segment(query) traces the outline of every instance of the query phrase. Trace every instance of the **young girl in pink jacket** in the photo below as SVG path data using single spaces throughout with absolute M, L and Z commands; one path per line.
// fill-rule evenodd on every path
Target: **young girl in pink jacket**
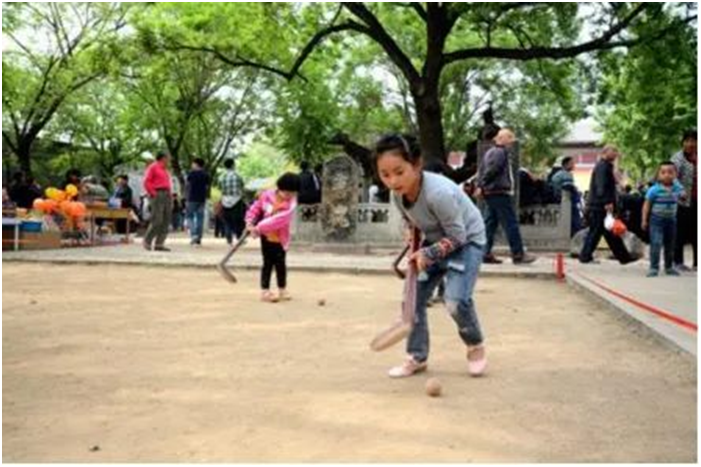
M 290 173 L 286 173 L 277 180 L 277 189 L 273 189 L 262 192 L 246 214 L 246 228 L 255 238 L 260 236 L 263 259 L 263 265 L 261 273 L 262 300 L 266 302 L 276 302 L 280 300 L 290 300 L 290 296 L 286 290 L 287 275 L 286 264 L 286 255 L 290 242 L 290 229 L 296 203 L 296 198 L 300 185 L 300 179 L 298 175 Z M 276 297 L 270 290 L 270 284 L 273 268 L 275 269 L 279 292 Z

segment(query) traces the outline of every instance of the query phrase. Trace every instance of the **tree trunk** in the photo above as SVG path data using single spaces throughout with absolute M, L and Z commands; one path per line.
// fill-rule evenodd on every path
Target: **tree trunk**
M 179 158 L 179 154 L 183 138 L 181 138 L 175 143 L 172 138 L 167 135 L 164 138 L 166 142 L 166 146 L 171 157 L 170 163 L 172 170 L 172 172 L 178 180 L 180 187 L 180 196 L 184 196 L 185 186 L 185 180 Z
M 442 120 L 442 115 L 438 90 L 438 82 L 431 83 L 425 80 L 422 95 L 413 94 L 414 101 L 416 109 L 419 132 L 419 141 L 424 161 L 439 160 L 445 162 L 446 158 Z
M 185 192 L 185 180 L 181 165 L 179 159 L 178 148 L 174 151 L 170 151 L 171 157 L 171 165 L 173 170 L 173 174 L 175 175 L 178 180 L 180 187 L 180 196 L 184 196 Z
M 2 181 L 3 185 L 10 185 L 12 182 L 12 167 L 10 164 L 10 158 L 5 156 L 3 153 L 2 160 L 2 166 L 3 176 Z
M 24 137 L 19 139 L 17 147 L 17 155 L 20 168 L 27 176 L 32 176 L 31 161 L 31 149 L 35 139 L 33 138 Z
M 419 132 L 419 139 L 424 162 L 437 161 L 446 161 L 446 156 L 439 88 L 440 78 L 443 67 L 442 60 L 445 42 L 448 32 L 446 7 L 440 3 L 434 3 L 428 2 L 426 6 L 427 52 L 420 81 L 412 83 L 411 87 L 416 109 Z

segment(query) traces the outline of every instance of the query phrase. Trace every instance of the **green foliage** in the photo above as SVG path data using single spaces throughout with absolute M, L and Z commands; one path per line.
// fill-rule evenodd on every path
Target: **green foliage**
M 327 81 L 323 79 L 324 69 L 315 61 L 310 63 L 305 68 L 305 75 L 311 78 L 308 82 L 297 80 L 279 87 L 276 102 L 276 122 L 269 132 L 277 145 L 288 153 L 292 159 L 299 162 L 306 160 L 315 163 L 322 161 L 332 150 L 328 143 L 338 125 L 340 105 L 335 98 Z
M 3 52 L 3 141 L 27 166 L 33 142 L 38 136 L 70 141 L 75 147 L 49 163 L 57 172 L 71 163 L 109 177 L 122 165 L 138 161 L 142 151 L 170 150 L 176 174 L 181 176 L 194 156 L 204 157 L 209 171 L 216 172 L 223 158 L 239 154 L 244 141 L 263 136 L 280 151 L 259 143 L 240 158 L 239 169 L 249 178 L 277 176 L 288 161 L 319 163 L 340 149 L 328 142 L 339 131 L 355 140 L 368 146 L 382 133 L 401 130 L 419 134 L 434 155 L 439 149 L 462 150 L 477 136 L 483 110 L 491 101 L 498 124 L 514 127 L 522 141 L 524 163 L 539 167 L 554 159 L 553 147 L 572 121 L 582 118 L 590 94 L 598 96 L 598 114 L 607 138 L 624 149 L 624 164 L 641 173 L 678 147 L 679 132 L 696 121 L 696 39 L 693 21 L 684 27 L 671 27 L 696 10 L 691 4 L 507 2 L 377 3 L 349 4 L 323 3 L 206 3 L 151 2 L 142 4 L 118 3 L 3 3 L 3 32 L 13 45 Z M 580 58 L 526 60 L 522 55 L 530 50 L 564 48 L 581 42 L 582 28 L 595 37 L 643 6 L 646 10 L 613 39 L 647 39 L 627 53 L 623 48 Z M 293 76 L 289 72 L 312 37 L 329 26 L 347 25 L 351 20 L 357 27 L 334 32 L 318 42 Z M 507 59 L 486 54 L 449 63 L 448 55 L 461 50 L 516 51 Z M 444 131 L 419 132 L 417 113 L 437 108 L 430 115 L 441 119 Z M 364 5 L 381 27 L 380 32 L 353 9 Z M 454 26 L 436 47 L 437 31 L 454 19 Z M 408 58 L 413 75 L 393 50 Z M 31 41 L 38 34 L 47 41 Z
M 31 170 L 30 155 L 32 144 L 69 97 L 107 73 L 113 64 L 115 45 L 130 8 L 130 4 L 108 3 L 13 3 L 3 5 L 3 33 L 9 45 L 3 52 L 3 142 L 18 156 L 24 170 Z
M 246 182 L 247 181 L 263 178 L 277 177 L 286 171 L 292 169 L 287 160 L 287 156 L 278 149 L 263 141 L 257 141 L 252 143 L 244 153 L 237 158 L 236 164 L 236 170 Z
M 154 136 L 139 124 L 139 116 L 130 105 L 128 96 L 122 80 L 112 79 L 89 84 L 85 89 L 71 97 L 59 111 L 56 117 L 48 128 L 48 136 L 54 139 L 69 137 L 72 144 L 78 148 L 90 148 L 88 160 L 71 162 L 87 173 L 93 173 L 107 179 L 113 177 L 119 168 L 141 162 L 140 155 L 154 147 Z M 58 158 L 56 164 L 66 158 Z
M 696 28 L 690 25 L 684 28 L 676 28 L 662 39 L 639 46 L 629 51 L 605 54 L 601 58 L 601 92 L 599 96 L 598 118 L 603 127 L 606 141 L 617 144 L 623 155 L 622 164 L 637 180 L 651 176 L 656 166 L 680 148 L 681 135 L 685 129 L 696 126 L 697 116 L 697 43 Z M 677 12 L 667 11 L 665 15 L 658 16 L 654 21 L 669 24 Z M 644 34 L 651 24 L 643 24 L 634 30 L 634 34 Z

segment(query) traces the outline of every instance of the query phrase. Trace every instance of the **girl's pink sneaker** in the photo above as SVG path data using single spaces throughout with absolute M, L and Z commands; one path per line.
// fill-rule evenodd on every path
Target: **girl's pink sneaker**
M 486 351 L 485 350 L 484 345 L 480 344 L 480 345 L 468 347 L 467 351 L 468 371 L 471 376 L 476 377 L 483 375 L 486 369 L 487 365 Z
M 422 372 L 427 369 L 427 362 L 416 362 L 412 356 L 408 356 L 405 360 L 401 365 L 394 367 L 389 370 L 388 374 L 390 378 L 402 378 L 414 375 L 414 374 Z

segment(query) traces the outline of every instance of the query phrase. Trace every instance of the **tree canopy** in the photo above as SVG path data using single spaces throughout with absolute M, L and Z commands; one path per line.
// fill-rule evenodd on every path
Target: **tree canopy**
M 630 154 L 630 165 L 647 171 L 674 147 L 683 128 L 693 124 L 696 110 L 696 3 L 607 2 L 603 3 L 546 2 L 382 3 L 85 3 L 3 3 L 3 32 L 10 45 L 3 52 L 3 141 L 23 170 L 32 171 L 32 145 L 41 134 L 93 152 L 94 164 L 106 176 L 119 165 L 139 160 L 144 151 L 170 150 L 176 174 L 180 177 L 193 156 L 201 156 L 214 171 L 225 157 L 239 156 L 250 141 L 266 142 L 293 161 L 318 163 L 339 150 L 331 141 L 340 132 L 367 146 L 383 132 L 402 131 L 417 134 L 426 159 L 445 159 L 448 150 L 463 150 L 476 138 L 482 112 L 491 105 L 499 123 L 515 128 L 523 143 L 524 161 L 535 166 L 552 160 L 554 144 L 574 121 L 595 110 L 607 138 Z

